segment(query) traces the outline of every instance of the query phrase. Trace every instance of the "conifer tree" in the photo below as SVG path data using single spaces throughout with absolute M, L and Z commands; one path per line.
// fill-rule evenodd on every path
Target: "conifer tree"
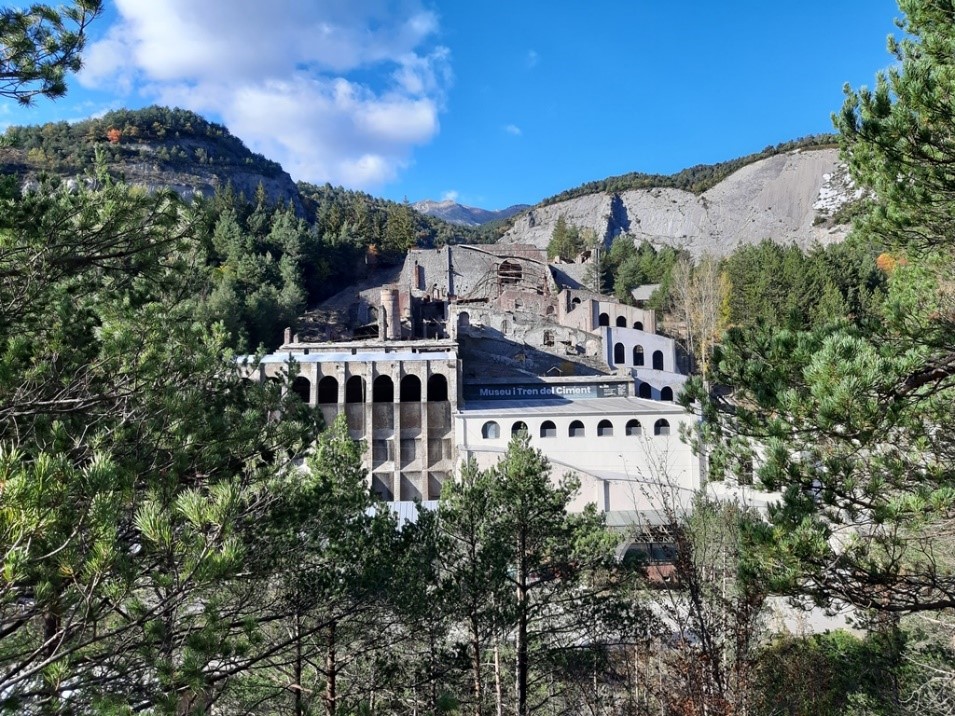
M 714 479 L 739 462 L 731 453 L 751 450 L 754 439 L 764 463 L 758 472 L 765 486 L 785 491 L 784 502 L 772 514 L 774 525 L 772 564 L 784 582 L 825 602 L 835 598 L 864 607 L 896 613 L 940 610 L 955 607 L 955 568 L 948 548 L 955 509 L 955 443 L 950 427 L 955 421 L 955 296 L 952 289 L 955 252 L 955 171 L 955 104 L 955 8 L 946 0 L 901 0 L 903 40 L 889 40 L 897 65 L 878 76 L 875 90 L 848 91 L 845 106 L 836 120 L 845 158 L 858 185 L 873 195 L 869 210 L 854 226 L 855 235 L 888 247 L 894 256 L 883 303 L 866 315 L 854 315 L 817 330 L 768 330 L 761 328 L 731 331 L 716 353 L 714 382 L 734 386 L 732 411 L 719 413 L 722 399 L 712 401 L 703 430 L 719 443 L 710 462 Z

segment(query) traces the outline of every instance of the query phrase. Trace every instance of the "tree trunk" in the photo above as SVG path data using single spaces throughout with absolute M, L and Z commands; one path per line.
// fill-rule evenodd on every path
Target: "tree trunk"
M 301 639 L 301 614 L 296 610 L 295 621 L 295 640 L 294 687 L 294 710 L 295 716 L 304 716 L 303 692 L 302 677 L 303 673 L 302 664 L 303 657 Z
M 518 716 L 528 716 L 528 705 L 527 700 L 528 692 L 528 646 L 527 642 L 528 620 L 528 603 L 527 568 L 525 558 L 526 546 L 522 535 L 519 563 L 517 592 L 518 612 L 516 643 L 516 670 L 517 712 Z
M 503 716 L 503 700 L 501 674 L 499 648 L 499 644 L 495 640 L 494 651 L 494 666 L 495 682 L 496 704 L 496 716 Z
M 324 698 L 327 716 L 335 716 L 337 707 L 336 681 L 337 673 L 336 650 L 336 625 L 333 620 L 329 625 L 327 632 L 326 671 L 326 690 Z
M 482 665 L 481 660 L 482 656 L 479 627 L 478 622 L 476 617 L 472 615 L 471 624 L 473 689 L 475 707 L 474 712 L 475 716 L 482 716 L 483 711 L 482 704 L 483 685 L 482 682 Z M 497 652 L 495 648 L 495 660 L 497 657 Z

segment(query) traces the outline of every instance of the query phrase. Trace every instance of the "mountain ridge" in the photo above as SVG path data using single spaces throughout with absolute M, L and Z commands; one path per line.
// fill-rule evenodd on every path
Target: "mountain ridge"
M 500 210 L 491 210 L 463 205 L 452 200 L 434 200 L 426 199 L 412 203 L 412 208 L 421 213 L 439 218 L 449 222 L 461 225 L 476 227 L 492 222 L 509 218 L 532 207 L 528 204 L 516 204 Z
M 655 245 L 667 245 L 684 249 L 696 256 L 707 254 L 723 256 L 740 246 L 770 239 L 779 243 L 794 243 L 803 248 L 816 244 L 835 243 L 845 239 L 849 226 L 840 222 L 840 208 L 862 197 L 851 181 L 836 148 L 821 147 L 792 150 L 745 163 L 701 193 L 673 187 L 656 187 L 589 193 L 555 202 L 542 202 L 516 218 L 499 241 L 505 244 L 530 244 L 544 249 L 547 245 L 559 218 L 576 227 L 592 230 L 608 244 L 618 235 L 627 234 Z
M 418 247 L 455 243 L 526 243 L 545 248 L 561 215 L 571 225 L 593 230 L 608 243 L 619 234 L 684 248 L 696 255 L 708 253 L 724 255 L 737 246 L 766 239 L 805 246 L 839 241 L 848 233 L 839 209 L 857 198 L 829 134 L 783 143 L 751 155 L 713 165 L 698 165 L 668 176 L 632 173 L 590 182 L 530 206 L 521 204 L 496 212 L 447 201 L 422 201 L 408 207 L 416 213 Z M 83 122 L 8 128 L 0 138 L 0 173 L 18 176 L 27 183 L 44 174 L 56 174 L 68 181 L 81 181 L 98 162 L 114 177 L 152 190 L 167 186 L 187 198 L 228 189 L 251 200 L 262 190 L 270 204 L 291 204 L 300 215 L 315 217 L 317 188 L 294 182 L 279 164 L 251 151 L 225 127 L 186 110 L 152 107 L 137 110 L 119 110 Z

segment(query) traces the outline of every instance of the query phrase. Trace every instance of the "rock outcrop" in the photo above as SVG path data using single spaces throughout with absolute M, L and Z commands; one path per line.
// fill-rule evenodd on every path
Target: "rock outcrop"
M 853 187 L 836 149 L 804 149 L 769 157 L 745 166 L 700 195 L 674 188 L 657 188 L 593 194 L 549 205 L 535 207 L 515 220 L 514 225 L 501 239 L 501 243 L 518 243 L 546 247 L 558 218 L 562 215 L 568 224 L 594 230 L 608 242 L 624 232 L 657 245 L 669 245 L 685 249 L 695 256 L 704 254 L 725 255 L 742 245 L 757 243 L 765 239 L 807 247 L 817 243 L 824 244 L 842 241 L 848 232 L 848 225 L 833 224 L 832 217 L 846 202 L 858 198 L 859 192 Z

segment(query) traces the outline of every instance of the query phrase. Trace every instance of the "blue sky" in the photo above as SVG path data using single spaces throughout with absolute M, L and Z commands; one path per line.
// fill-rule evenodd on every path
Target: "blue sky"
M 900 12 L 892 0 L 802 0 L 795 2 L 684 0 L 495 1 L 355 0 L 109 0 L 106 14 L 92 26 L 85 67 L 66 98 L 22 110 L 8 102 L 0 106 L 0 126 L 86 118 L 113 108 L 164 104 L 189 108 L 226 125 L 252 149 L 280 162 L 296 179 L 339 184 L 396 200 L 452 197 L 465 204 L 494 209 L 517 203 L 531 203 L 584 182 L 632 171 L 671 173 L 691 165 L 726 160 L 804 135 L 831 131 L 830 115 L 842 105 L 842 85 L 872 85 L 876 71 L 891 64 L 884 42 Z

